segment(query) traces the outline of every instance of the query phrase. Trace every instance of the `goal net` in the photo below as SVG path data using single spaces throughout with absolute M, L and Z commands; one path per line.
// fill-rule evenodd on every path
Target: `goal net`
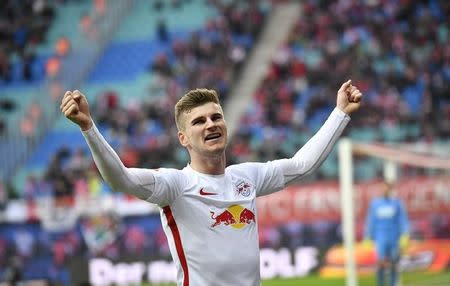
M 358 143 L 344 137 L 339 143 L 338 149 L 339 159 L 339 180 L 342 211 L 343 258 L 347 286 L 354 286 L 358 284 L 357 276 L 373 271 L 375 254 L 369 255 L 360 252 L 361 246 L 358 242 L 362 239 L 368 206 L 371 199 L 381 194 L 383 181 L 395 184 L 394 192 L 403 202 L 407 210 L 411 227 L 411 241 L 400 262 L 400 268 L 404 271 L 420 270 L 434 272 L 444 270 L 450 262 L 441 257 L 450 257 L 450 200 L 450 159 L 449 144 L 419 144 L 409 145 L 405 144 L 389 145 L 366 143 Z

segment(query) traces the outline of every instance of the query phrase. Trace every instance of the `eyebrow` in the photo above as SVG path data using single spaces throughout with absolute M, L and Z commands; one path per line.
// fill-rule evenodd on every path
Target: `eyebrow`
M 208 116 L 201 115 L 203 116 L 194 117 L 196 118 L 192 119 L 190 123 L 192 124 L 196 122 L 196 121 L 204 118 Z M 213 117 L 218 115 L 223 118 L 223 114 L 219 112 L 215 112 L 217 113 L 213 113 L 213 114 L 209 116 Z
M 196 122 L 196 121 L 201 119 L 205 117 L 204 116 L 200 116 L 198 117 L 197 117 L 193 119 L 192 119 L 190 123 L 192 124 Z

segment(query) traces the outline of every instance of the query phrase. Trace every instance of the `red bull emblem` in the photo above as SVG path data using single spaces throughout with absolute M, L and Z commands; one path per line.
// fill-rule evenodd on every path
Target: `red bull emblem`
M 239 229 L 244 227 L 248 224 L 252 223 L 256 223 L 256 218 L 254 212 L 250 210 L 239 205 L 232 205 L 226 210 L 219 214 L 215 215 L 215 212 L 211 211 L 211 218 L 215 221 L 210 227 L 215 227 L 222 224 L 227 226 L 230 225 L 234 228 Z

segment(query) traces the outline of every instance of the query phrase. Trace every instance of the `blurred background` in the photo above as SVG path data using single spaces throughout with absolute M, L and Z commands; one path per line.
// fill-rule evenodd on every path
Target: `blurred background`
M 445 277 L 432 285 L 449 285 L 450 245 L 450 55 L 449 26 L 450 2 L 443 0 L 307 0 L 303 1 L 261 0 L 2 0 L 0 13 L 0 279 L 6 285 L 20 281 L 42 285 L 115 285 L 173 283 L 175 274 L 156 206 L 119 193 L 113 193 L 101 178 L 78 128 L 60 114 L 59 105 L 65 91 L 79 89 L 87 96 L 96 124 L 127 166 L 148 168 L 167 167 L 182 168 L 188 163 L 188 155 L 178 142 L 173 116 L 173 105 L 189 89 L 204 87 L 219 91 L 231 134 L 227 157 L 229 164 L 251 161 L 264 161 L 292 156 L 318 129 L 335 106 L 336 91 L 344 80 L 351 79 L 364 95 L 362 109 L 354 115 L 343 136 L 368 147 L 352 156 L 355 212 L 355 236 L 358 243 L 362 239 L 367 206 L 371 198 L 379 195 L 387 161 L 396 161 L 396 193 L 404 202 L 411 220 L 411 243 L 401 264 L 405 275 L 420 271 L 424 286 L 435 277 Z M 259 231 L 263 285 L 291 285 L 282 282 L 313 277 L 309 285 L 344 285 L 345 278 L 339 179 L 340 168 L 336 147 L 319 170 L 305 179 L 304 183 L 258 200 Z M 357 274 L 371 281 L 375 264 L 375 251 L 356 247 Z M 385 145 L 383 150 L 371 148 Z

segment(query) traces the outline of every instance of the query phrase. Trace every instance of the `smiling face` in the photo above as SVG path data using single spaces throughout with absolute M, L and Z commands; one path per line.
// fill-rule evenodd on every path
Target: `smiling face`
M 179 140 L 182 146 L 186 147 L 191 156 L 212 157 L 223 156 L 227 143 L 227 129 L 223 114 L 223 110 L 219 104 L 212 102 L 208 102 L 193 108 L 180 114 L 182 125 L 178 133 Z
M 186 147 L 191 157 L 191 164 L 197 165 L 198 162 L 203 162 L 201 165 L 205 163 L 204 159 L 210 160 L 208 158 L 222 159 L 223 164 L 225 161 L 225 155 L 224 151 L 227 144 L 227 129 L 218 95 L 216 91 L 207 89 L 196 89 L 188 92 L 179 100 L 175 106 L 175 120 L 177 125 L 179 140 L 182 146 Z

